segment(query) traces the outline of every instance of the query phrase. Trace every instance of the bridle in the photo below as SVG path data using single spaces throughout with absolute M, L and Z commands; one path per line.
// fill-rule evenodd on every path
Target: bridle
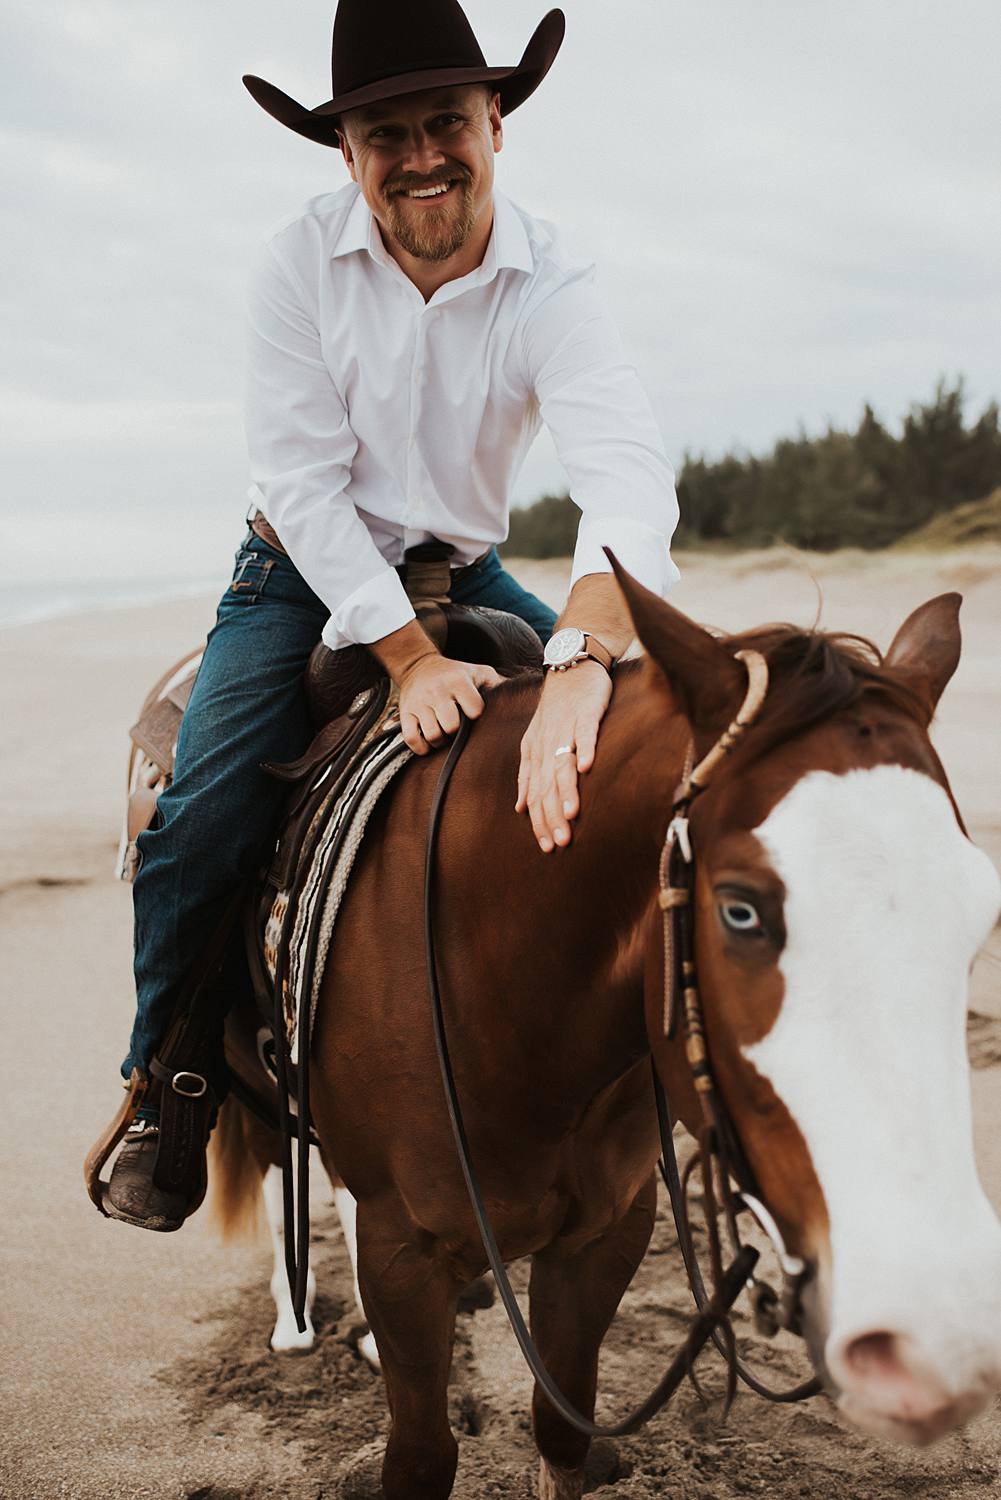
M 735 719 L 697 766 L 690 747 L 682 780 L 674 795 L 671 818 L 659 866 L 659 901 L 664 923 L 664 1035 L 670 1041 L 683 1028 L 685 1051 L 701 1113 L 697 1152 L 681 1174 L 675 1152 L 668 1098 L 654 1062 L 653 1077 L 662 1152 L 661 1172 L 669 1192 L 679 1243 L 697 1310 L 684 1341 L 652 1394 L 617 1424 L 599 1425 L 582 1415 L 564 1397 L 547 1372 L 516 1300 L 485 1206 L 471 1158 L 447 1043 L 434 938 L 434 870 L 441 816 L 450 779 L 468 738 L 471 723 L 463 716 L 439 778 L 430 813 L 425 882 L 425 943 L 435 1040 L 450 1119 L 471 1204 L 497 1288 L 516 1338 L 538 1385 L 565 1421 L 590 1436 L 620 1436 L 635 1431 L 667 1404 L 687 1374 L 699 1391 L 693 1368 L 694 1359 L 711 1337 L 728 1364 L 725 1409 L 730 1407 L 738 1377 L 762 1397 L 779 1402 L 795 1402 L 817 1394 L 822 1387 L 815 1377 L 787 1391 L 772 1391 L 741 1362 L 729 1313 L 744 1286 L 750 1291 L 758 1331 L 771 1336 L 781 1328 L 800 1333 L 801 1292 L 808 1276 L 807 1264 L 788 1253 L 775 1220 L 761 1200 L 757 1185 L 713 1078 L 695 964 L 694 915 L 695 862 L 689 826 L 690 806 L 758 715 L 768 690 L 768 665 L 760 652 L 737 652 L 748 673 L 748 691 Z M 784 1278 L 780 1294 L 754 1274 L 759 1252 L 741 1240 L 738 1217 L 748 1211 L 772 1243 Z M 688 1188 L 695 1165 L 700 1165 L 713 1291 L 708 1292 L 695 1252 L 688 1208 Z M 734 1258 L 724 1266 L 720 1216 Z
M 735 653 L 748 673 L 748 687 L 739 713 L 705 756 L 693 767 L 694 749 L 690 743 L 681 782 L 674 792 L 672 813 L 658 869 L 658 899 L 663 918 L 663 1035 L 672 1042 L 682 1027 L 686 1056 L 701 1116 L 697 1151 L 681 1177 L 675 1156 L 668 1103 L 656 1065 L 653 1073 L 662 1145 L 661 1171 L 670 1195 L 678 1238 L 695 1303 L 702 1311 L 710 1301 L 694 1249 L 688 1211 L 688 1187 L 695 1163 L 700 1165 L 714 1285 L 718 1287 L 722 1264 L 717 1207 L 718 1202 L 730 1244 L 736 1254 L 741 1246 L 737 1215 L 748 1211 L 772 1244 L 784 1280 L 780 1294 L 754 1274 L 747 1281 L 758 1333 L 771 1338 L 781 1329 L 801 1334 L 801 1296 L 809 1274 L 805 1261 L 789 1253 L 777 1224 L 767 1207 L 715 1082 L 708 1053 L 695 956 L 695 901 L 696 863 L 688 817 L 694 800 L 709 786 L 713 775 L 756 719 L 767 696 L 769 677 L 767 662 L 759 652 L 746 650 Z M 769 1388 L 740 1360 L 729 1323 L 712 1334 L 728 1365 L 727 1405 L 733 1396 L 737 1376 L 764 1399 L 790 1404 L 818 1394 L 822 1386 L 815 1377 L 783 1392 Z

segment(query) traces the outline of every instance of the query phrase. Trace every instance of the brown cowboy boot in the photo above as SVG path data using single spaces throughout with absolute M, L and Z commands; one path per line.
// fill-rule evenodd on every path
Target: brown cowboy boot
M 122 1106 L 90 1150 L 83 1166 L 88 1196 L 103 1215 L 158 1232 L 175 1232 L 203 1201 L 207 1188 L 207 1143 L 226 1089 L 227 1072 L 221 1043 L 225 993 L 212 990 L 219 978 L 223 947 L 239 909 L 235 898 L 193 973 L 189 992 L 179 1004 L 157 1055 L 151 1059 L 147 1070 L 133 1067 Z M 122 1144 L 107 1183 L 100 1176 L 118 1144 Z
M 158 1232 L 174 1232 L 202 1204 L 207 1186 L 207 1142 L 217 1114 L 217 1097 L 205 1074 L 164 1064 L 157 1056 L 151 1062 L 153 1108 L 160 1107 L 157 1119 L 137 1117 L 130 1123 L 103 1196 L 103 1211 L 112 1218 Z M 148 1095 L 143 1109 L 150 1110 Z
M 159 1232 L 175 1231 L 202 1204 L 207 1188 L 207 1142 L 219 1108 L 216 1094 L 203 1074 L 167 1067 L 154 1057 L 150 1069 L 151 1077 L 135 1069 L 129 1082 L 127 1098 L 118 1114 L 89 1151 L 83 1170 L 88 1194 L 102 1215 Z M 120 1141 L 122 1145 L 107 1183 L 99 1175 Z M 159 1118 L 147 1118 L 159 1105 Z
M 154 1178 L 160 1139 L 160 1125 L 147 1120 L 136 1120 L 130 1128 L 113 1167 L 106 1193 L 105 1206 L 111 1216 L 139 1227 L 161 1232 L 178 1230 L 190 1212 L 187 1193 L 159 1187 Z
M 235 897 L 192 975 L 189 988 L 147 1070 L 135 1067 L 126 1086 L 127 1099 L 89 1152 L 84 1165 L 85 1184 L 92 1203 L 107 1217 L 159 1232 L 174 1232 L 201 1205 L 207 1190 L 207 1143 L 226 1089 L 227 1074 L 221 1039 L 226 992 L 218 987 L 224 947 L 239 909 Z M 121 1147 L 107 1183 L 100 1173 L 121 1141 Z

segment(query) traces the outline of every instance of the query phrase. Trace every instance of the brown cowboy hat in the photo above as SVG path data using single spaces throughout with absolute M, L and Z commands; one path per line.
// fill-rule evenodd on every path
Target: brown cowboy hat
M 298 133 L 326 146 L 338 146 L 337 126 L 342 112 L 378 101 L 441 86 L 491 82 L 496 84 L 503 115 L 511 112 L 534 92 L 552 65 L 565 35 L 565 16 L 560 9 L 551 10 L 538 25 L 517 66 L 488 68 L 469 22 L 457 0 L 340 0 L 334 23 L 332 49 L 332 99 L 309 110 L 269 82 L 249 74 L 242 80 L 256 101 L 277 120 Z

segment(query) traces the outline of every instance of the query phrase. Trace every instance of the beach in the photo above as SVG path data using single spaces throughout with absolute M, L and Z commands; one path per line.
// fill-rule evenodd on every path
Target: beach
M 385 1428 L 382 1385 L 351 1348 L 352 1296 L 346 1256 L 322 1181 L 316 1181 L 317 1347 L 309 1355 L 279 1358 L 268 1352 L 270 1254 L 265 1238 L 223 1247 L 205 1211 L 174 1235 L 145 1234 L 100 1218 L 82 1190 L 83 1155 L 120 1100 L 118 1070 L 132 1019 L 130 889 L 112 878 L 124 804 L 128 729 L 147 690 L 169 664 L 205 637 L 216 602 L 209 595 L 67 616 L 2 631 L 0 911 L 4 955 L 2 1080 L 5 1124 L 0 1495 L 15 1500 L 238 1500 L 374 1496 L 367 1476 Z M 980 549 L 937 556 L 899 552 L 805 557 L 789 552 L 679 558 L 683 576 L 671 602 L 702 622 L 731 630 L 780 619 L 861 633 L 884 649 L 910 610 L 944 589 L 962 592 L 963 657 L 943 700 L 932 735 L 971 835 L 1001 867 L 1001 550 Z M 889 1448 L 849 1432 L 826 1402 L 786 1411 L 741 1395 L 725 1427 L 688 1392 L 638 1438 L 596 1448 L 592 1488 L 626 1500 L 744 1495 L 885 1500 L 902 1495 L 996 1497 L 1001 1479 L 1001 1424 L 995 1410 L 926 1452 Z M 530 1496 L 535 1460 L 527 1419 L 530 1384 L 499 1306 L 460 1318 L 453 1383 L 453 1420 L 461 1435 L 456 1500 Z M 663 1215 L 650 1254 L 625 1300 L 601 1366 L 605 1416 L 654 1383 L 688 1296 Z M 1001 1206 L 1001 933 L 974 969 L 970 1036 L 978 1159 L 988 1195 Z M 567 563 L 507 562 L 521 581 L 559 608 L 566 590 Z M 804 1368 L 798 1348 L 783 1344 L 758 1351 L 779 1378 Z

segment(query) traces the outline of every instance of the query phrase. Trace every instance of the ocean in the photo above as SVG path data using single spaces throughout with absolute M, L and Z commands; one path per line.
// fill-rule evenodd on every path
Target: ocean
M 206 594 L 221 594 L 228 579 L 217 571 L 209 576 L 194 579 L 190 576 L 95 580 L 63 580 L 17 583 L 6 582 L 0 590 L 0 629 L 8 629 L 71 614 L 131 607 Z

